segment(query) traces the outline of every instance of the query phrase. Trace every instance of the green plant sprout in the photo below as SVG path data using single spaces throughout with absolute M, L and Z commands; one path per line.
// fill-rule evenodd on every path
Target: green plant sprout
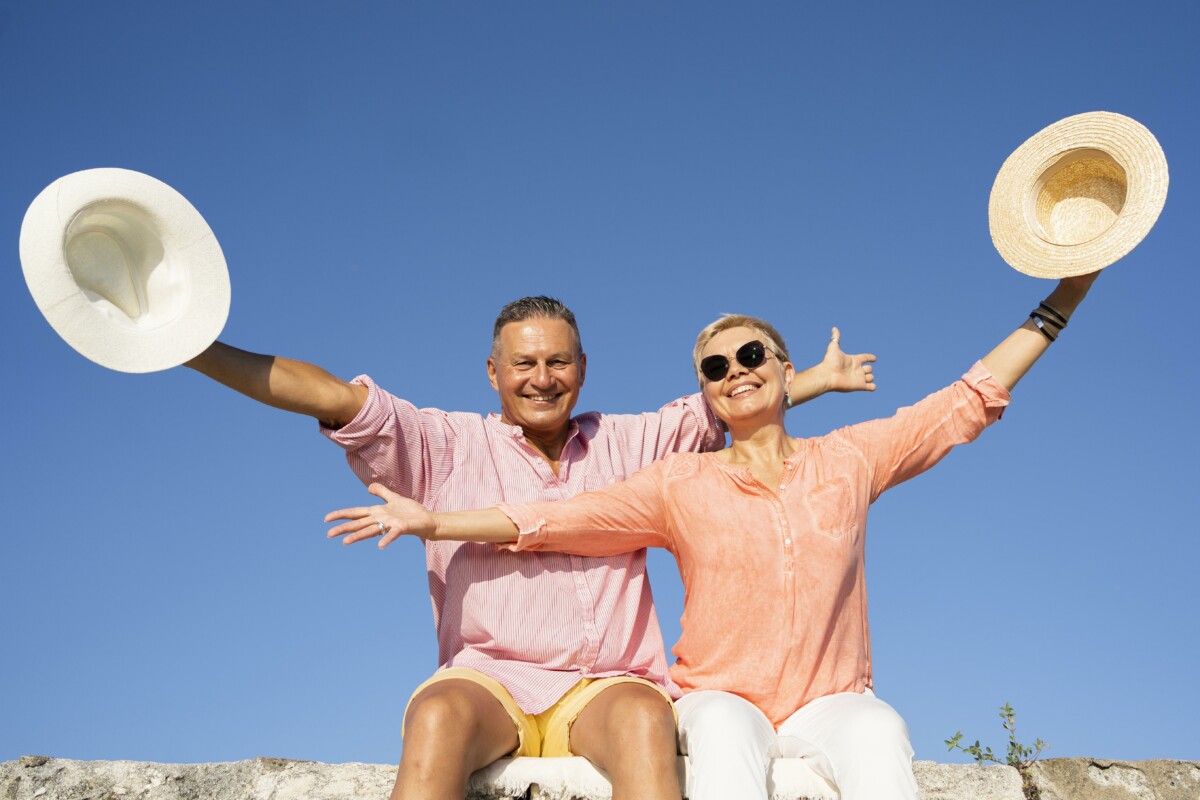
M 1028 769 L 1044 750 L 1049 749 L 1049 744 L 1040 739 L 1035 740 L 1033 746 L 1026 746 L 1017 741 L 1015 733 L 1015 713 L 1011 705 L 1006 703 L 999 711 L 999 715 L 1003 721 L 1003 726 L 1008 733 L 1008 746 L 1004 762 L 996 757 L 990 747 L 982 747 L 979 739 L 972 745 L 964 747 L 961 743 L 963 735 L 961 731 L 945 741 L 949 751 L 958 749 L 975 759 L 979 765 L 989 762 L 1008 765 L 1017 769 L 1024 779 Z

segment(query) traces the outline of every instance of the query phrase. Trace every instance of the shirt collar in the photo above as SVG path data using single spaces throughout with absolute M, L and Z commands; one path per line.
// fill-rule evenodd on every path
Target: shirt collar
M 523 430 L 520 426 L 507 423 L 503 421 L 500 414 L 493 412 L 486 417 L 487 424 L 508 437 L 522 441 L 526 440 Z M 564 450 L 579 433 L 579 426 L 576 417 L 572 417 L 568 424 L 568 433 L 564 445 Z

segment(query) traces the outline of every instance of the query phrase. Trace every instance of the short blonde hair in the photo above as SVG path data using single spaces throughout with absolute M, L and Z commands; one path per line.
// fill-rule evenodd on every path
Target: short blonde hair
M 751 316 L 735 314 L 725 314 L 702 329 L 697 338 L 693 355 L 694 365 L 699 383 L 703 386 L 704 380 L 700 370 L 701 354 L 708 343 L 716 336 L 722 332 L 733 328 L 742 327 L 753 329 L 763 336 L 767 345 L 782 362 L 791 362 L 784 339 L 772 325 L 764 320 Z

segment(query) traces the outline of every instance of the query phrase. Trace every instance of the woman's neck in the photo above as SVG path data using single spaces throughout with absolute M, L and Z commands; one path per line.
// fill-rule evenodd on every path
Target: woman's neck
M 746 466 L 781 464 L 783 460 L 795 452 L 795 442 L 787 433 L 782 423 L 756 426 L 753 430 L 740 431 L 735 428 L 730 429 L 731 445 L 725 452 L 725 459 L 728 463 Z
M 773 491 L 782 491 L 786 485 L 785 470 L 785 459 L 797 450 L 794 441 L 789 437 L 781 423 L 760 427 L 741 436 L 737 430 L 731 430 L 731 446 L 722 452 L 723 459 L 731 465 L 747 469 L 759 483 Z

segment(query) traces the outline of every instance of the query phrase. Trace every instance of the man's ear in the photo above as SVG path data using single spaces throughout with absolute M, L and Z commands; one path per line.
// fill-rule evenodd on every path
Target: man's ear
M 579 382 L 581 387 L 583 385 L 585 378 L 587 361 L 587 357 L 585 353 L 581 353 L 578 360 L 579 368 Z
M 489 382 L 494 390 L 499 392 L 496 373 L 496 366 L 494 358 L 489 356 L 486 361 L 486 366 Z

